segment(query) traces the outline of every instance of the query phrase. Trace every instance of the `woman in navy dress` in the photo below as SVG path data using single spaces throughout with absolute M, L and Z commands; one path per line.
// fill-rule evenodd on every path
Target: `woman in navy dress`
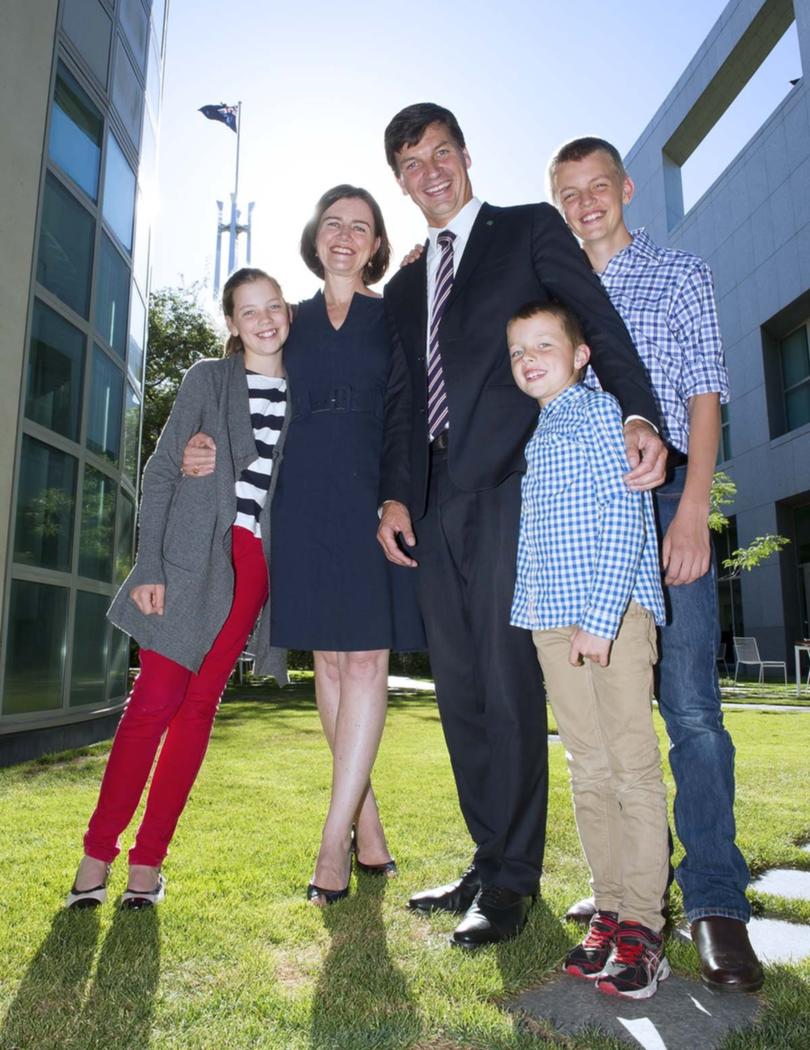
M 426 647 L 411 571 L 389 564 L 376 540 L 379 473 L 383 439 L 384 405 L 391 353 L 381 298 L 367 287 L 383 277 L 391 252 L 380 209 L 366 190 L 342 184 L 324 194 L 302 236 L 301 254 L 310 269 L 325 281 L 323 290 L 299 306 L 284 353 L 292 407 L 292 417 L 272 511 L 272 636 L 274 646 L 314 651 L 316 697 L 322 725 L 333 754 L 332 796 L 308 898 L 316 904 L 330 903 L 347 895 L 351 867 L 352 825 L 356 826 L 355 856 L 361 869 L 390 876 L 395 873 L 369 779 L 386 715 L 389 649 L 414 650 Z

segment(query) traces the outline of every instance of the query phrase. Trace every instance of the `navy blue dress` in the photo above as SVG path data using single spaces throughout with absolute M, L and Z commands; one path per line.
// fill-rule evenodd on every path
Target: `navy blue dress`
M 272 616 L 271 631 L 273 645 L 291 649 L 341 651 L 392 649 L 402 651 L 424 649 L 426 645 L 416 599 L 416 570 L 389 564 L 376 540 L 379 474 L 383 438 L 384 404 L 391 352 L 381 299 L 355 294 L 345 321 L 338 331 L 332 327 L 321 292 L 300 304 L 283 353 L 293 411 L 271 511 Z

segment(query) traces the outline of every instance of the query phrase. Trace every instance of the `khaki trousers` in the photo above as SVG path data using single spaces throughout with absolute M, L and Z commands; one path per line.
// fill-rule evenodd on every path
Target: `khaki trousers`
M 657 932 L 664 926 L 661 909 L 667 881 L 669 857 L 666 797 L 657 738 L 653 726 L 651 705 L 654 665 L 657 655 L 655 626 L 650 612 L 631 601 L 611 649 L 609 665 L 604 668 L 586 659 L 581 667 L 571 666 L 568 659 L 573 626 L 532 632 L 545 680 L 546 690 L 566 753 L 571 778 L 576 821 L 581 843 L 591 871 L 591 884 L 598 909 L 619 913 L 619 920 L 635 920 Z

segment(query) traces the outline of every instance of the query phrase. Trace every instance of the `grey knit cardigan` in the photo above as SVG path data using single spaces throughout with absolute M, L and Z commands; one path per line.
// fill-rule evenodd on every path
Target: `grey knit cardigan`
M 231 530 L 236 514 L 235 483 L 244 468 L 256 459 L 257 451 L 252 426 L 243 355 L 239 353 L 227 358 L 202 360 L 191 367 L 186 374 L 156 448 L 145 467 L 139 518 L 139 545 L 135 565 L 112 602 L 107 616 L 115 626 L 135 638 L 141 647 L 153 650 L 196 672 L 220 630 L 230 610 L 234 586 L 231 552 Z M 287 682 L 285 650 L 271 649 L 269 597 L 255 631 L 255 669 L 258 674 L 273 675 L 281 685 Z M 200 430 L 213 437 L 217 447 L 215 473 L 201 478 L 181 475 L 182 454 L 189 439 Z M 270 556 L 270 508 L 290 416 L 289 390 L 281 435 L 273 453 L 274 465 L 268 499 L 259 518 L 268 571 Z M 166 588 L 164 615 L 143 615 L 129 596 L 135 585 L 163 583 Z

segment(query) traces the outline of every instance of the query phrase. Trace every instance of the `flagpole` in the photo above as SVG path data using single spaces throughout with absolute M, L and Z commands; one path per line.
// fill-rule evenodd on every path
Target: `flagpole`
M 241 136 L 241 99 L 237 105 L 237 140 L 236 157 L 235 180 L 234 189 L 231 199 L 230 233 L 229 240 L 229 258 L 228 271 L 230 275 L 235 270 L 236 264 L 237 218 L 237 201 L 239 177 L 240 144 Z
M 235 178 L 234 197 L 238 197 L 239 175 L 240 153 L 241 127 L 241 107 L 242 103 L 240 100 L 237 105 L 237 135 L 236 158 Z

